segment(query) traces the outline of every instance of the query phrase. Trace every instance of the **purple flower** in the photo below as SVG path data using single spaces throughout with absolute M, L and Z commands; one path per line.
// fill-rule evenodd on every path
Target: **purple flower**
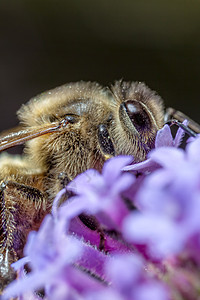
M 185 293 L 183 281 L 190 283 L 191 291 L 195 290 L 196 286 L 191 279 L 193 274 L 198 278 L 200 261 L 200 220 L 199 216 L 200 206 L 200 137 L 195 139 L 187 145 L 186 150 L 177 149 L 184 133 L 180 128 L 173 140 L 170 129 L 167 125 L 159 131 L 156 138 L 155 149 L 150 152 L 147 161 L 126 167 L 134 158 L 124 156 L 112 158 L 106 162 L 101 173 L 95 170 L 89 170 L 78 176 L 64 189 L 55 198 L 52 209 L 52 215 L 46 216 L 38 232 L 31 232 L 24 250 L 25 257 L 13 265 L 20 271 L 20 280 L 11 283 L 6 290 L 3 299 L 8 299 L 12 296 L 20 296 L 22 300 L 39 298 L 34 292 L 43 287 L 45 291 L 45 300 L 91 300 L 95 299 L 102 300 L 114 299 L 119 300 L 163 300 L 184 298 Z M 193 262 L 192 275 L 190 268 L 183 276 L 181 270 L 184 259 Z M 60 199 L 64 197 L 66 189 L 73 192 L 73 196 L 59 207 Z M 23 272 L 23 267 L 27 262 L 32 269 L 28 275 Z M 138 177 L 123 171 L 126 169 L 143 173 Z M 86 216 L 86 222 L 82 222 L 81 216 Z M 173 268 L 177 268 L 175 273 Z
M 125 254 L 123 255 L 114 256 L 109 262 L 106 266 L 106 270 L 109 276 L 112 283 L 112 288 L 116 290 L 121 295 L 122 299 L 126 299 L 149 300 L 149 299 L 156 300 L 164 300 L 170 299 L 166 289 L 162 283 L 154 279 L 144 272 L 144 261 L 139 257 L 133 254 Z
M 121 193 L 127 190 L 134 183 L 135 177 L 131 174 L 126 173 L 122 173 L 121 169 L 126 165 L 132 161 L 132 158 L 127 156 L 119 156 L 111 159 L 105 163 L 101 174 L 95 170 L 89 170 L 79 175 L 68 185 L 67 189 L 77 194 L 76 200 L 82 202 L 87 199 L 88 203 L 85 207 L 86 207 L 85 213 L 96 215 L 96 217 L 99 221 L 101 223 L 108 227 L 108 229 L 117 229 L 121 227 L 121 223 L 124 218 L 129 212 L 124 202 L 121 197 Z
M 139 257 L 133 254 L 128 254 L 120 255 L 116 255 L 112 256 L 106 265 L 105 271 L 109 279 L 109 286 L 97 292 L 88 292 L 85 299 L 90 300 L 96 299 L 103 300 L 107 299 L 126 300 L 132 299 L 143 300 L 169 300 L 169 294 L 165 285 L 156 279 L 149 275 L 144 269 L 144 261 Z
M 173 147 L 177 148 L 180 145 L 184 135 L 185 134 L 183 129 L 179 128 L 174 139 L 173 138 L 170 128 L 171 127 L 167 125 L 163 125 L 165 126 L 157 132 L 155 143 L 155 149 L 162 147 Z M 151 172 L 155 170 L 160 167 L 159 163 L 151 159 L 151 157 L 149 153 L 148 158 L 148 159 L 142 162 L 124 167 L 123 170 L 126 171 L 130 171 L 130 170 L 134 171 L 147 172 Z M 182 125 L 187 125 L 189 121 L 185 120 Z
M 22 280 L 11 283 L 6 292 L 7 297 L 16 295 L 20 292 L 21 293 L 31 290 L 35 290 L 44 287 L 45 284 L 49 284 L 56 279 L 62 281 L 61 275 L 63 268 L 70 267 L 71 263 L 75 261 L 81 253 L 81 246 L 79 241 L 77 241 L 72 237 L 66 236 L 65 231 L 65 227 L 62 227 L 62 222 L 55 224 L 53 219 L 49 214 L 45 219 L 40 229 L 37 233 L 32 231 L 29 235 L 27 244 L 24 251 L 25 255 L 27 255 L 29 259 L 32 271 L 29 275 Z
M 186 146 L 186 153 L 181 149 L 160 147 L 154 150 L 149 154 L 150 159 L 154 162 L 158 163 L 162 168 L 155 171 L 145 178 L 142 186 L 137 195 L 136 202 L 137 206 L 140 210 L 140 212 L 130 214 L 126 219 L 124 223 L 124 234 L 128 240 L 136 243 L 147 245 L 151 256 L 158 258 L 163 258 L 169 255 L 177 254 L 184 249 L 184 248 L 197 233 L 200 234 L 200 218 L 199 218 L 200 204 L 200 138 L 198 138 Z

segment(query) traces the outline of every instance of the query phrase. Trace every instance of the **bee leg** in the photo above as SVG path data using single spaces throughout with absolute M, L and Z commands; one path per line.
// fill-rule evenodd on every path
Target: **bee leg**
M 2 182 L 0 189 L 0 294 L 4 287 L 16 278 L 16 274 L 14 270 L 10 266 L 10 264 L 17 260 L 17 255 L 15 251 L 13 250 L 12 245 L 12 231 L 14 228 L 15 224 L 13 215 L 14 213 L 13 201 L 10 199 L 6 200 L 4 196 L 4 192 L 6 185 Z
M 166 109 L 165 118 L 165 123 L 172 125 L 174 124 L 183 129 L 188 135 L 196 137 L 197 133 L 200 133 L 200 125 L 190 118 L 183 113 L 174 109 L 170 107 Z M 181 123 L 185 120 L 186 120 L 189 122 L 188 126 L 186 126 L 183 124 Z
M 79 218 L 83 224 L 93 231 L 97 231 L 99 234 L 100 235 L 99 250 L 104 251 L 105 251 L 105 237 L 104 232 L 96 218 L 94 216 L 85 214 L 86 213 L 83 213 L 79 215 Z
M 23 254 L 23 250 L 28 233 L 35 228 L 37 230 L 45 214 L 43 202 L 44 202 L 43 195 L 38 189 L 11 181 L 5 181 L 0 183 L 0 292 L 12 281 L 16 278 L 16 273 L 10 265 L 19 259 Z
M 103 231 L 102 229 L 101 231 L 101 227 L 98 231 L 100 235 L 100 237 L 99 250 L 102 251 L 106 252 L 105 249 L 105 239 L 106 241 L 105 235 Z
M 123 195 L 121 195 L 122 199 L 124 203 L 128 209 L 129 211 L 133 211 L 137 210 L 137 208 L 134 204 L 132 200 L 127 197 Z
M 60 172 L 57 178 L 58 178 L 58 185 L 57 190 L 60 191 L 60 190 L 66 188 L 66 187 L 69 183 L 71 180 L 65 172 L 61 172 L 61 174 Z M 69 198 L 73 196 L 73 192 L 69 191 L 66 189 L 65 189 L 65 193 L 64 194 L 60 199 L 58 206 L 59 206 Z

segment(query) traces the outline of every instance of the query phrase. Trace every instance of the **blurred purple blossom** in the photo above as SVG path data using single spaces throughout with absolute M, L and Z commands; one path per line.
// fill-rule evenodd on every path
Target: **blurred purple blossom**
M 188 144 L 185 151 L 181 149 L 173 148 L 159 148 L 152 151 L 149 156 L 152 161 L 158 163 L 161 167 L 145 178 L 142 188 L 138 192 L 135 202 L 140 211 L 130 214 L 126 219 L 124 223 L 124 233 L 129 241 L 141 244 L 147 244 L 151 255 L 158 258 L 163 258 L 168 255 L 176 254 L 183 250 L 187 245 L 191 244 L 191 240 L 200 235 L 200 220 L 199 216 L 200 208 L 200 138 L 198 137 L 193 142 Z M 196 247 L 200 250 L 199 245 L 196 241 Z
M 197 299 L 198 287 L 198 280 L 200 260 L 200 217 L 200 137 L 195 138 L 187 146 L 185 151 L 178 148 L 183 136 L 183 130 L 179 129 L 173 139 L 169 126 L 165 125 L 157 134 L 155 145 L 155 149 L 150 152 L 146 161 L 133 165 L 127 166 L 134 159 L 124 156 L 112 158 L 105 163 L 101 173 L 95 170 L 89 170 L 79 175 L 64 189 L 57 196 L 54 202 L 51 215 L 46 216 L 39 231 L 30 233 L 24 252 L 25 258 L 15 263 L 16 269 L 20 270 L 21 279 L 10 284 L 7 289 L 4 298 L 20 295 L 20 300 L 33 299 L 41 299 L 34 292 L 43 287 L 45 291 L 45 300 L 52 300 L 56 299 L 67 300 L 79 299 L 94 300 L 158 300 Z M 73 192 L 73 196 L 59 207 L 60 199 L 64 197 L 66 190 Z M 23 267 L 27 262 L 31 268 L 31 273 L 23 274 Z M 191 261 L 192 267 L 183 272 L 185 261 Z M 80 217 L 83 213 L 87 220 L 92 226 L 83 223 Z M 130 170 L 141 174 L 136 176 L 123 170 Z
M 110 277 L 110 281 L 112 282 L 112 287 L 121 294 L 122 299 L 130 299 L 145 300 L 150 299 L 154 300 L 169 299 L 168 294 L 165 288 L 158 282 L 147 275 L 144 271 L 144 261 L 139 257 L 133 254 L 125 254 L 123 255 L 119 255 L 114 257 L 107 263 L 106 268 L 107 273 Z

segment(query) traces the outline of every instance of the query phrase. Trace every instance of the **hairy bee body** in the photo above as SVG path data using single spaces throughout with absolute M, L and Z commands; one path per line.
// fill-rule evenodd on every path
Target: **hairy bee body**
M 26 141 L 24 153 L 21 157 L 14 157 L 4 154 L 0 158 L 0 251 L 1 258 L 0 263 L 0 290 L 16 277 L 10 264 L 23 256 L 23 249 L 29 230 L 38 229 L 43 218 L 50 211 L 53 200 L 58 191 L 78 174 L 90 168 L 94 168 L 100 171 L 106 159 L 120 154 L 133 156 L 135 162 L 144 160 L 147 154 L 154 146 L 156 133 L 164 125 L 164 117 L 163 102 L 159 96 L 142 83 L 117 81 L 110 89 L 101 87 L 98 83 L 85 82 L 71 83 L 46 92 L 32 99 L 18 111 L 18 116 L 22 127 L 19 132 L 0 138 L 2 149 L 8 148 L 25 140 Z

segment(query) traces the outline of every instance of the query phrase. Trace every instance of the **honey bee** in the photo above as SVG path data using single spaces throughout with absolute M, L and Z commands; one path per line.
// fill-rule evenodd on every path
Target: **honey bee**
M 57 193 L 78 174 L 90 168 L 94 168 L 101 171 L 103 164 L 108 158 L 122 154 L 133 156 L 136 163 L 145 159 L 149 151 L 153 148 L 157 131 L 164 125 L 164 107 L 162 98 L 143 83 L 137 82 L 126 82 L 122 81 L 117 81 L 109 88 L 105 88 L 96 83 L 88 82 L 69 83 L 46 92 L 32 99 L 17 112 L 20 122 L 20 128 L 7 134 L 0 136 L 0 152 L 19 144 L 25 143 L 25 148 L 22 156 L 15 156 L 2 153 L 0 157 L 0 290 L 2 291 L 8 283 L 15 279 L 16 275 L 13 269 L 10 265 L 23 256 L 23 250 L 29 231 L 38 229 L 45 215 L 50 212 L 53 200 Z

